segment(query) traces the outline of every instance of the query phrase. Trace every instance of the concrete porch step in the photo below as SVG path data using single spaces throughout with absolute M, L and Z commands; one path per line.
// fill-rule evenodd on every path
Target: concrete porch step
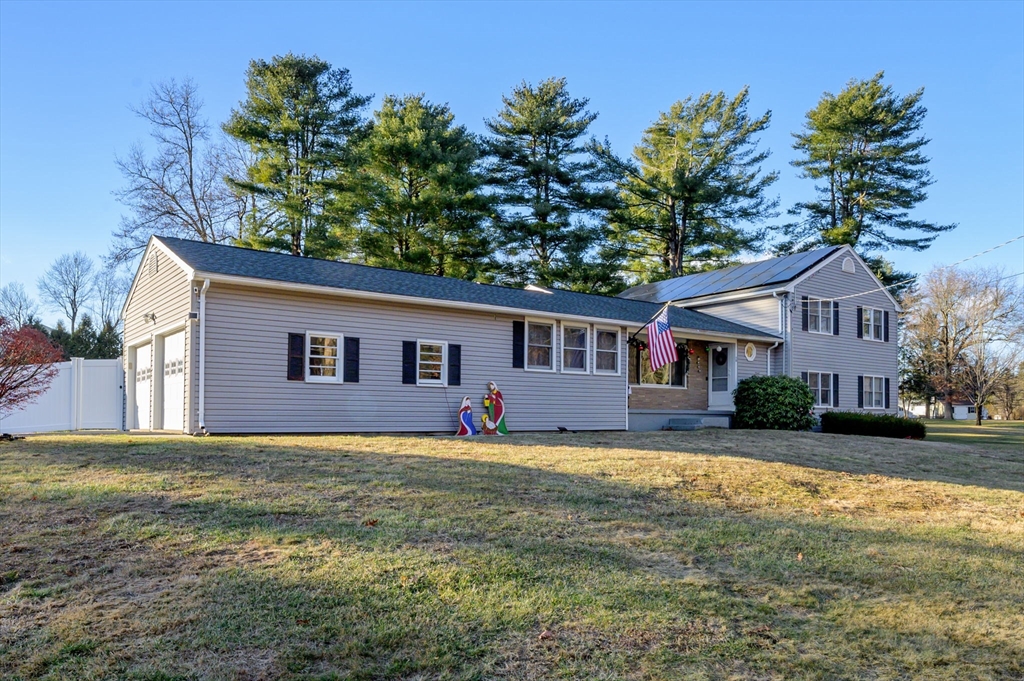
M 683 417 L 681 418 L 673 418 L 668 421 L 667 430 L 678 431 L 692 431 L 706 428 L 703 417 Z

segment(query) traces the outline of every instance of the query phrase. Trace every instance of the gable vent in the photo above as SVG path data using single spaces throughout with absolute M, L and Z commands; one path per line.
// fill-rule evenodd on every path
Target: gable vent
M 148 270 L 148 274 L 151 276 L 155 276 L 158 272 L 159 263 L 158 258 L 158 253 L 152 252 L 149 257 L 147 266 Z
M 855 273 L 855 266 L 852 258 L 846 256 L 842 263 L 842 271 L 849 273 Z

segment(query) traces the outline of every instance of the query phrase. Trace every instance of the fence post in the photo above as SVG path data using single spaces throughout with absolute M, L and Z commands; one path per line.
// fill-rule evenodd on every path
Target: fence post
M 82 425 L 83 388 L 84 380 L 84 358 L 73 358 L 71 360 L 71 387 L 70 391 L 71 401 L 71 429 L 74 431 L 80 430 Z

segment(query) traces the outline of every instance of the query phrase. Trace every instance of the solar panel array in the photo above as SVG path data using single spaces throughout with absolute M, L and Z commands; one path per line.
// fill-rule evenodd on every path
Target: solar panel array
M 832 246 L 713 271 L 690 275 L 643 285 L 626 290 L 619 296 L 630 299 L 661 303 L 716 294 L 745 289 L 783 283 L 793 279 L 837 250 L 840 246 Z

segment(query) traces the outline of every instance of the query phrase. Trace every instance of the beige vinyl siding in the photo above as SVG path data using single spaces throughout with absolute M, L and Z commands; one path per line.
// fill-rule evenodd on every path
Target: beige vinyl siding
M 826 299 L 837 298 L 878 288 L 878 282 L 856 259 L 854 273 L 842 272 L 842 263 L 845 257 L 851 257 L 844 251 L 795 287 L 791 305 L 792 317 L 792 334 L 790 346 L 791 375 L 800 379 L 801 372 L 809 371 L 836 373 L 840 374 L 839 409 L 854 410 L 858 409 L 857 376 L 869 375 L 888 377 L 890 384 L 890 413 L 897 412 L 898 373 L 897 368 L 898 349 L 895 305 L 883 291 L 874 291 L 861 296 L 839 300 L 839 336 L 802 331 L 802 296 Z M 857 307 L 872 307 L 888 311 L 890 319 L 889 343 L 857 338 Z
M 769 295 L 730 302 L 704 306 L 696 306 L 692 309 L 714 316 L 770 333 L 775 334 L 780 333 L 780 300 Z
M 463 396 L 471 396 L 478 428 L 487 381 L 496 382 L 506 401 L 506 423 L 511 431 L 553 430 L 558 426 L 581 430 L 625 429 L 626 421 L 625 333 L 620 329 L 620 376 L 534 372 L 512 368 L 512 322 L 523 317 L 316 295 L 213 283 L 207 294 L 205 425 L 210 432 L 357 432 L 361 431 L 454 432 L 456 414 Z M 358 384 L 307 383 L 287 380 L 287 335 L 308 330 L 360 338 L 360 380 Z M 461 344 L 462 358 L 461 386 L 442 387 L 402 385 L 402 342 L 420 339 Z M 561 332 L 556 328 L 556 370 L 561 359 Z
M 124 337 L 126 345 L 135 345 L 149 341 L 153 333 L 175 326 L 179 331 L 183 323 L 185 330 L 185 403 L 181 406 L 185 413 L 185 432 L 192 432 L 196 429 L 193 387 L 196 383 L 196 339 L 193 326 L 188 320 L 194 304 L 192 289 L 193 283 L 186 272 L 160 248 L 151 244 L 143 258 L 136 274 L 135 286 L 124 312 Z M 154 379 L 151 384 L 155 395 L 162 387 L 163 367 L 154 365 Z M 126 371 L 126 384 L 131 391 L 134 382 L 134 371 Z M 157 269 L 155 273 L 150 270 L 149 259 L 154 253 L 157 259 Z M 148 322 L 143 316 L 149 313 L 155 313 L 155 322 Z M 159 415 L 154 415 L 154 426 L 158 425 Z M 149 346 L 151 353 L 155 348 L 155 343 Z M 152 404 L 158 404 L 154 398 Z

